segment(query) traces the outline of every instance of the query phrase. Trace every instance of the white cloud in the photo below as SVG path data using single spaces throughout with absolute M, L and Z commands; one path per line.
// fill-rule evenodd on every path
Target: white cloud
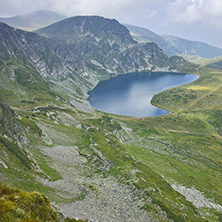
M 215 18 L 220 17 L 222 17 L 222 1 L 220 0 L 212 0 L 210 1 L 205 1 L 205 5 L 204 12 L 207 14 L 214 16 Z
M 80 0 L 82 1 L 76 0 L 47 0 L 51 2 L 51 4 L 55 11 L 59 11 L 60 13 L 67 14 L 70 16 L 78 14 L 86 14 L 90 15 L 95 14 L 106 16 L 110 16 L 115 17 L 115 16 L 121 14 L 119 13 L 124 13 L 131 12 L 135 10 L 140 9 L 143 3 L 147 1 L 143 0 L 111 0 L 113 1 L 107 0 Z
M 165 21 L 162 23 L 158 25 L 161 27 L 166 27 L 164 28 L 169 27 L 169 23 Z
M 153 8 L 151 12 L 148 16 L 148 18 L 151 18 L 157 15 L 159 13 L 155 10 Z
M 79 14 L 86 14 L 90 15 L 95 14 L 107 16 L 115 16 L 121 13 L 133 12 L 135 10 L 143 8 L 143 4 L 148 1 L 144 0 L 111 0 L 113 1 L 107 0 L 67 0 L 37 0 L 39 1 L 33 0 L 21 0 L 17 1 L 13 0 L 0 0 L 0 4 L 1 6 L 0 10 L 0 14 L 10 14 L 8 15 L 17 14 L 22 14 L 33 11 L 42 9 L 56 11 L 66 15 L 71 16 Z M 152 2 L 155 0 L 150 0 L 148 2 Z
M 144 15 L 143 18 L 148 19 L 150 19 L 158 15 L 158 14 L 157 10 L 153 9 L 149 10 L 151 9 L 146 9 L 146 8 L 142 11 Z
M 222 18 L 222 1 L 220 0 L 170 0 L 167 5 L 166 10 L 167 20 L 172 23 L 189 24 L 191 24 L 199 22 L 205 25 L 213 25 L 222 28 L 221 24 Z
M 184 23 L 188 24 L 196 22 L 201 20 L 202 19 L 201 8 L 203 4 L 203 0 L 176 0 L 168 3 L 167 8 L 167 16 L 169 21 L 179 23 Z

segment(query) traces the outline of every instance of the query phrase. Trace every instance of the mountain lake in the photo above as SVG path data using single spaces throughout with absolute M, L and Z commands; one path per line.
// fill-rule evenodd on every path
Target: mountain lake
M 88 92 L 89 96 L 88 99 L 92 107 L 105 112 L 128 116 L 141 117 L 155 116 L 168 114 L 169 111 L 158 108 L 152 105 L 151 102 L 153 95 L 170 88 L 184 84 L 192 82 L 197 79 L 199 79 L 197 75 L 184 74 L 180 73 L 164 72 L 143 72 L 141 73 L 132 73 L 121 75 L 99 82 L 95 88 L 92 91 Z

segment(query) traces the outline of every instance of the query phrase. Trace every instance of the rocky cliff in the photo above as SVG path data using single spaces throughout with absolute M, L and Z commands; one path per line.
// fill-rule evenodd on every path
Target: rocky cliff
M 133 40 L 127 28 L 115 20 L 107 19 L 97 16 L 84 16 L 82 17 L 78 16 L 63 20 L 47 27 L 39 30 L 36 32 L 46 37 L 55 40 L 63 44 L 67 44 L 74 51 L 82 56 L 96 66 L 103 69 L 109 73 L 121 73 L 148 70 L 154 70 L 159 69 L 170 70 L 174 69 L 174 64 L 170 63 L 170 57 L 166 56 L 163 52 L 157 45 L 153 43 L 139 44 Z M 182 58 L 180 61 L 180 66 L 186 62 Z
M 38 34 L 24 31 L 13 28 L 3 23 L 0 23 L 0 58 L 5 61 L 14 58 L 35 69 L 39 74 L 39 78 L 51 84 L 58 91 L 69 97 L 71 101 L 76 101 L 76 96 L 83 98 L 87 98 L 87 91 L 95 86 L 100 80 L 109 78 L 110 76 L 129 72 L 142 71 L 179 71 L 186 62 L 183 58 L 175 59 L 164 54 L 162 50 L 154 43 L 139 44 L 133 40 L 128 30 L 116 20 L 112 20 L 97 16 L 80 16 L 67 19 L 44 28 L 37 31 Z

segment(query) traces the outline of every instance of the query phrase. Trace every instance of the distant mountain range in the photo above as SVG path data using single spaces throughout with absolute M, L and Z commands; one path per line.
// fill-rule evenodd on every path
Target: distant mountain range
M 155 42 L 167 55 L 179 55 L 183 54 L 190 55 L 197 55 L 204 58 L 213 58 L 222 55 L 222 49 L 212 46 L 208 44 L 196 41 L 192 41 L 173 36 L 163 35 L 159 35 L 153 32 L 148 29 L 126 24 L 124 25 L 130 32 L 134 40 L 138 41 L 140 43 Z M 65 19 L 65 16 L 60 15 L 56 12 L 40 10 L 35 12 L 22 15 L 18 15 L 13 17 L 7 18 L 0 18 L 0 22 L 2 22 L 14 27 L 22 29 L 27 31 L 31 31 L 39 29 L 59 21 Z
M 192 41 L 180 38 L 175 36 L 163 35 L 158 35 L 148 29 L 130 25 L 125 25 L 130 31 L 134 39 L 139 42 L 154 42 L 158 44 L 160 48 L 162 48 L 165 53 L 170 55 L 181 54 L 193 55 L 197 55 L 204 58 L 213 58 L 222 55 L 222 49 L 212 46 L 208 44 L 196 41 Z
M 216 47 L 208 44 L 196 41 L 192 41 L 188 40 L 173 36 L 163 35 L 162 37 L 175 48 L 182 54 L 192 55 L 196 55 L 200 56 L 204 58 L 213 58 L 222 55 L 222 49 Z
M 66 17 L 58 14 L 58 13 L 50 11 L 41 10 L 21 15 L 18 15 L 11 17 L 8 18 L 0 17 L 0 22 L 2 22 L 14 27 L 22 29 L 27 31 L 31 31 L 46 26 L 63 19 Z
M 148 29 L 126 24 L 124 24 L 129 30 L 132 36 L 137 42 L 141 43 L 154 42 L 158 44 L 160 48 L 162 48 L 165 53 L 169 55 L 181 54 L 180 53 L 180 51 L 176 48 L 171 45 L 173 44 L 168 43 L 163 37 L 153 32 Z

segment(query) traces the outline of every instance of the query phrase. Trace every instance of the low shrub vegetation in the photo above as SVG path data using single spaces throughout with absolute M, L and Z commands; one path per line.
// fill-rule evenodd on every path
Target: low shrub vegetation
M 24 221 L 36 221 L 43 222 L 47 221 L 54 222 L 61 221 L 58 213 L 52 209 L 48 199 L 43 195 L 37 192 L 24 192 L 18 189 L 8 187 L 4 185 L 0 185 L 0 221 L 10 222 L 15 221 L 15 222 Z

